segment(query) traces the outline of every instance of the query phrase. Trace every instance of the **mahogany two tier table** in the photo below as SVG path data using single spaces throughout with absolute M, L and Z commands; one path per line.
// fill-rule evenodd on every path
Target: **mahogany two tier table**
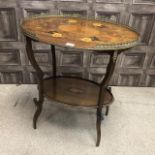
M 38 82 L 39 99 L 34 98 L 34 102 L 37 108 L 33 120 L 33 126 L 36 130 L 36 123 L 39 116 L 42 110 L 44 98 L 45 97 L 67 104 L 77 106 L 95 107 L 97 110 L 97 119 L 96 123 L 97 135 L 97 139 L 96 146 L 99 146 L 101 137 L 101 120 L 103 119 L 102 108 L 105 107 L 106 109 L 105 115 L 108 115 L 109 107 L 113 100 L 113 96 L 109 86 L 109 82 L 112 76 L 117 58 L 120 53 L 126 49 L 130 48 L 137 45 L 139 38 L 139 34 L 134 30 L 127 26 L 114 23 L 96 20 L 71 17 L 55 16 L 50 15 L 42 16 L 29 18 L 24 20 L 21 26 L 23 32 L 26 37 L 26 49 L 28 57 L 37 74 Z M 86 52 L 91 52 L 95 51 L 100 52 L 105 52 L 110 55 L 110 59 L 104 79 L 99 83 L 86 79 L 75 77 L 57 76 L 56 71 L 56 61 L 55 46 L 67 47 L 69 48 L 80 49 Z M 49 78 L 44 78 L 44 74 L 35 59 L 32 47 L 32 41 L 40 42 L 50 44 L 51 48 L 53 68 L 53 76 Z

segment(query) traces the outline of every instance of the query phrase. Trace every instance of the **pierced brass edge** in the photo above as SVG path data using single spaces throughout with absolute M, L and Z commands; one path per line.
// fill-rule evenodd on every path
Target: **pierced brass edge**
M 95 22 L 96 21 L 101 22 L 105 22 L 120 26 L 122 27 L 122 26 L 127 28 L 133 31 L 139 35 L 140 34 L 136 31 L 137 30 L 125 24 L 120 24 L 116 22 L 112 21 L 110 21 L 103 19 L 105 20 L 100 19 L 96 19 L 91 17 L 78 17 L 67 15 L 56 15 L 48 14 L 44 14 L 42 15 L 34 15 L 30 17 L 26 17 L 22 22 L 21 24 L 22 26 L 22 23 L 28 20 L 36 19 L 43 18 L 56 17 L 60 18 L 58 17 L 63 18 L 61 17 L 68 18 L 80 19 L 89 20 L 93 20 Z
M 21 26 L 20 24 L 22 30 L 24 34 L 25 35 L 29 37 L 38 41 L 39 41 L 39 39 L 33 32 L 27 31 L 22 27 L 22 24 L 28 20 L 30 20 L 42 18 L 56 17 L 60 18 L 64 17 L 62 18 L 67 18 L 82 19 L 93 20 L 94 22 L 96 21 L 101 22 L 105 22 L 113 24 L 120 26 L 122 26 L 129 29 L 130 30 L 136 33 L 140 36 L 138 32 L 133 28 L 129 27 L 129 26 L 124 24 L 120 24 L 115 22 L 103 20 L 94 19 L 89 17 L 85 18 L 87 17 L 74 17 L 66 15 L 55 15 L 46 14 L 42 15 L 37 15 L 30 17 L 25 18 L 21 24 Z M 130 42 L 115 44 L 103 44 L 97 45 L 93 48 L 88 48 L 85 50 L 121 50 L 125 49 L 130 48 L 139 44 L 139 37 L 137 40 Z M 74 48 L 79 49 L 85 49 L 83 48 L 78 48 L 74 47 Z M 61 46 L 63 45 L 56 44 L 54 45 Z M 62 46 L 65 47 L 67 46 Z

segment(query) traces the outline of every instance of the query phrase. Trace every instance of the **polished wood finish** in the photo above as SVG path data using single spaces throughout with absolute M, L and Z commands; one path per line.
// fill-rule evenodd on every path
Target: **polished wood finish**
M 22 25 L 23 32 L 27 35 L 41 42 L 62 46 L 67 46 L 76 48 L 81 49 L 95 49 L 99 50 L 116 49 L 123 49 L 132 46 L 138 42 L 139 36 L 135 31 L 130 28 L 126 26 L 124 26 L 114 23 L 107 22 L 88 19 L 83 19 L 70 17 L 52 16 L 45 16 L 41 17 L 35 18 L 25 20 Z
M 27 37 L 26 38 L 26 49 L 28 57 L 32 65 L 36 71 L 38 79 L 38 87 L 39 93 L 39 97 L 38 101 L 35 97 L 34 100 L 34 102 L 37 108 L 37 109 L 34 115 L 33 122 L 33 126 L 35 130 L 36 128 L 36 123 L 38 118 L 41 113 L 42 109 L 42 105 L 44 100 L 43 93 L 44 93 L 43 86 L 43 73 L 39 66 L 38 65 L 34 57 L 33 51 L 32 48 L 32 43 L 31 38 Z
M 53 72 L 53 77 L 56 77 L 56 60 L 55 47 L 54 45 L 51 45 L 51 48 L 52 58 Z
M 61 77 L 57 78 L 53 78 L 46 80 L 44 80 L 44 92 L 45 96 L 54 100 L 67 104 L 75 106 L 98 107 L 97 106 L 98 97 L 99 91 L 99 86 L 96 84 L 89 81 L 77 78 L 70 78 Z M 112 102 L 113 98 L 111 93 L 106 89 L 105 88 L 102 92 L 101 96 L 101 100 L 104 101 L 100 104 L 105 105 L 106 105 Z M 102 98 L 105 97 L 105 99 Z

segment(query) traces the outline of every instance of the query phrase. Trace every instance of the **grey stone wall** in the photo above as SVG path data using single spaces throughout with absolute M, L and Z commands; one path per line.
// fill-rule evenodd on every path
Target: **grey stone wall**
M 126 24 L 136 29 L 141 34 L 141 41 L 140 45 L 132 49 L 121 54 L 118 59 L 114 75 L 110 85 L 142 86 L 155 86 L 155 0 L 36 0 L 0 0 L 0 83 L 36 83 L 36 77 L 33 69 L 28 60 L 25 50 L 25 41 L 20 29 L 20 22 L 26 17 L 38 14 L 56 14 L 78 16 L 82 16 L 115 21 L 119 23 Z M 82 51 L 78 52 L 75 50 L 65 49 L 57 47 L 57 67 L 59 75 L 65 75 L 78 76 L 91 79 L 99 82 L 104 76 L 109 59 L 109 55 L 92 52 L 87 53 Z M 52 63 L 50 49 L 49 45 L 38 43 L 33 43 L 33 47 L 35 54 L 35 56 L 41 67 L 47 76 L 52 75 Z

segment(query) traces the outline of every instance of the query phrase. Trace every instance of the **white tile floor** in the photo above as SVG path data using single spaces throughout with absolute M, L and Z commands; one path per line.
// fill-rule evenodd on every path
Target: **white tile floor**
M 95 110 L 87 108 L 73 108 L 46 100 L 45 102 L 43 111 L 38 122 L 38 129 L 33 131 L 32 124 L 32 120 L 35 109 L 35 107 L 32 100 L 33 96 L 37 96 L 37 92 L 36 85 L 22 85 L 18 86 L 14 85 L 0 85 L 0 155 L 155 155 L 155 88 L 144 88 L 122 87 L 113 87 L 112 90 L 115 97 L 115 101 L 111 107 L 109 116 L 102 122 L 102 134 L 101 145 L 97 148 L 95 147 L 96 137 L 96 132 L 95 123 L 96 119 Z

